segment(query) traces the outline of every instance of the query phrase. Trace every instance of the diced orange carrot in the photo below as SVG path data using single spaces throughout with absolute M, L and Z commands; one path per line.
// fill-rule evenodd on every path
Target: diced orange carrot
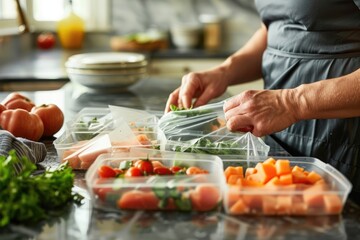
M 335 194 L 325 194 L 323 197 L 325 208 L 326 213 L 331 214 L 337 214 L 341 213 L 343 206 L 342 202 L 339 196 Z
M 257 171 L 256 173 L 248 176 L 248 179 L 253 181 L 257 181 L 264 184 L 274 177 L 275 175 L 276 177 L 276 170 L 274 165 L 270 164 L 258 163 L 255 168 Z
M 278 177 L 276 176 L 273 177 L 273 178 L 268 181 L 265 185 L 267 187 L 277 187 L 281 185 L 281 183 Z
M 230 214 L 244 214 L 249 212 L 249 210 L 248 206 L 247 206 L 242 198 L 240 198 L 232 205 L 231 206 L 229 210 Z
M 275 215 L 277 211 L 276 207 L 277 205 L 277 198 L 274 196 L 265 196 L 267 195 L 263 196 L 262 205 L 263 203 L 262 207 L 263 213 L 266 215 Z
M 232 175 L 236 175 L 242 178 L 243 178 L 243 168 L 241 167 L 236 167 L 230 166 L 226 168 L 224 172 L 227 182 L 229 178 Z
M 261 183 L 260 182 L 247 179 L 242 179 L 242 185 L 246 187 L 262 187 L 265 186 Z
M 322 177 L 317 173 L 313 171 L 311 171 L 307 176 L 308 183 L 309 181 L 312 185 L 313 184 L 318 181 L 322 179 Z
M 304 170 L 305 169 L 300 167 L 296 165 L 292 168 L 292 172 L 297 171 L 303 172 Z
M 227 203 L 226 201 L 227 206 L 231 206 L 240 198 L 242 197 L 239 194 L 240 189 L 237 186 L 231 185 L 230 184 L 229 189 L 227 195 Z
M 243 178 L 244 178 L 243 167 L 242 166 L 238 166 L 234 168 L 236 169 L 238 175 L 239 175 Z
M 242 195 L 244 202 L 250 209 L 252 209 L 260 211 L 262 210 L 262 206 L 263 196 L 262 194 L 256 193 L 253 194 L 249 192 L 246 192 L 248 193 Z
M 323 191 L 326 190 L 326 185 L 321 185 L 317 184 L 319 185 L 313 185 L 305 190 L 303 192 L 303 198 L 306 205 L 311 208 L 317 208 L 322 207 L 324 206 L 323 195 Z
M 292 214 L 297 215 L 306 215 L 308 211 L 307 205 L 304 203 L 303 198 L 298 196 L 294 196 L 292 199 L 292 206 L 291 211 L 292 209 Z
M 274 158 L 268 158 L 268 159 L 263 162 L 263 163 L 268 164 L 270 164 L 275 165 L 276 161 Z
M 307 177 L 302 171 L 296 170 L 295 172 L 293 169 L 292 174 L 294 184 L 295 183 L 308 183 Z
M 285 159 L 279 159 L 275 162 L 276 174 L 278 175 L 282 175 L 287 174 L 291 172 L 290 163 L 290 161 Z
M 293 183 L 293 177 L 291 173 L 287 173 L 289 174 L 280 175 L 279 178 L 279 180 L 282 185 L 289 185 Z
M 254 168 L 250 167 L 246 169 L 245 174 L 245 178 L 246 178 L 250 175 L 254 174 L 258 171 Z
M 243 179 L 242 176 L 238 175 L 230 175 L 227 180 L 227 183 L 230 184 L 234 185 L 238 184 L 238 180 L 241 179 L 239 180 Z M 241 184 L 241 181 L 240 182 Z
M 283 195 L 285 196 L 277 196 L 277 204 L 276 202 L 277 209 L 277 213 L 281 215 L 288 214 L 290 214 L 292 210 L 292 196 L 288 195 L 289 196 Z

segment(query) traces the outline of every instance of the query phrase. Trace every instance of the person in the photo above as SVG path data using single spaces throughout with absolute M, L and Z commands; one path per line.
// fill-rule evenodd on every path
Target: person
M 230 56 L 220 65 L 207 71 L 193 72 L 183 76 L 181 86 L 173 91 L 168 98 L 165 111 L 169 112 L 171 104 L 186 108 L 200 106 L 223 94 L 228 86 L 260 79 L 264 80 L 264 90 L 247 90 L 227 100 L 223 107 L 228 128 L 232 131 L 247 129 L 257 136 L 270 135 L 293 156 L 308 156 L 317 158 L 332 165 L 344 174 L 353 184 L 351 197 L 360 204 L 360 0 L 307 0 L 297 1 L 279 0 L 275 1 L 255 0 L 255 4 L 262 21 L 262 25 L 242 48 Z

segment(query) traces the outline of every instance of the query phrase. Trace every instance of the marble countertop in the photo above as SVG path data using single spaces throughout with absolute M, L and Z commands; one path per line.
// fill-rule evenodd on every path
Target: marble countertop
M 154 239 L 159 240 L 164 239 L 168 240 L 177 239 L 185 240 L 190 239 L 212 239 L 216 240 L 235 239 L 317 239 L 360 239 L 360 207 L 348 200 L 342 214 L 333 216 L 317 216 L 301 217 L 279 216 L 266 217 L 262 216 L 234 216 L 226 215 L 223 211 L 206 213 L 152 212 L 139 211 L 133 212 L 104 212 L 94 209 L 84 181 L 84 172 L 76 170 L 76 180 L 74 189 L 85 197 L 84 202 L 81 206 L 69 206 L 62 216 L 34 225 L 21 226 L 17 225 L 12 225 L 0 231 L 0 239 L 66 239 L 70 240 L 89 239 Z M 121 92 L 99 92 L 82 89 L 69 83 L 59 90 L 47 91 L 23 92 L 29 97 L 39 104 L 44 101 L 56 103 L 64 110 L 66 120 L 70 119 L 80 110 L 85 107 L 105 107 L 109 104 L 147 110 L 162 113 L 168 94 L 178 85 L 173 81 L 154 79 L 147 79 Z M 48 149 L 48 156 L 41 166 L 46 167 L 57 166 L 59 162 L 56 152 L 51 140 L 45 142 Z M 265 141 L 270 147 L 270 156 L 288 156 L 287 152 L 270 137 L 266 137 Z M 8 93 L 0 91 L 0 99 L 4 98 Z M 219 99 L 223 99 L 230 96 L 226 94 Z M 156 96 L 152 93 L 156 91 Z

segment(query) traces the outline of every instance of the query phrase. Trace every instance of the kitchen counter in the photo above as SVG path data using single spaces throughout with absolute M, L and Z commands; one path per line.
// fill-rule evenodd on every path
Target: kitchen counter
M 69 81 L 65 67 L 65 63 L 69 57 L 75 54 L 94 52 L 110 52 L 112 49 L 102 48 L 96 48 L 77 50 L 65 50 L 57 48 L 47 50 L 41 50 L 37 49 L 21 52 L 16 55 L 0 61 L 0 90 L 6 91 L 9 88 L 13 89 L 17 86 L 22 90 L 28 90 L 24 86 L 30 82 L 32 84 L 31 88 L 35 90 L 34 83 L 39 90 L 51 90 L 59 88 Z M 173 59 L 224 59 L 232 53 L 229 51 L 207 51 L 203 49 L 182 50 L 176 49 L 169 49 L 150 53 L 144 53 L 150 61 L 154 60 Z
M 162 240 L 180 239 L 184 240 L 191 239 L 279 239 L 360 239 L 360 208 L 350 201 L 347 202 L 344 211 L 341 215 L 329 216 L 296 217 L 282 216 L 265 217 L 257 216 L 241 216 L 237 217 L 226 215 L 222 212 L 200 213 L 154 212 L 146 212 L 142 211 L 113 213 L 99 211 L 92 208 L 91 201 L 85 185 L 83 171 L 76 171 L 76 178 L 74 190 L 85 196 L 84 203 L 80 206 L 70 205 L 61 217 L 51 219 L 36 225 L 17 226 L 13 225 L 0 231 L 0 239 L 17 239 L 21 238 L 36 239 L 66 239 L 70 240 L 89 239 L 151 239 Z M 66 120 L 70 119 L 80 110 L 85 107 L 105 107 L 109 104 L 135 108 L 160 113 L 164 108 L 166 100 L 169 94 L 179 83 L 175 82 L 150 78 L 142 81 L 126 90 L 119 92 L 95 92 L 67 83 L 60 90 L 28 92 L 22 92 L 27 96 L 34 100 L 37 104 L 46 103 L 55 103 L 64 110 Z M 51 140 L 44 141 L 49 151 L 45 161 L 41 163 L 41 167 L 52 167 L 60 164 Z M 269 155 L 278 156 L 288 156 L 287 152 L 270 137 L 266 137 L 265 141 L 271 148 Z M 1 92 L 0 99 L 2 99 L 9 93 Z M 219 99 L 227 98 L 230 94 L 226 94 Z

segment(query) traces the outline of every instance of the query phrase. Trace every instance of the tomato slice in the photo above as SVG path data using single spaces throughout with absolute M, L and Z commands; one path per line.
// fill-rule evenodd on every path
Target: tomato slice
M 100 178 L 112 178 L 116 177 L 117 174 L 115 170 L 109 166 L 105 165 L 101 166 L 98 170 L 98 174 Z

